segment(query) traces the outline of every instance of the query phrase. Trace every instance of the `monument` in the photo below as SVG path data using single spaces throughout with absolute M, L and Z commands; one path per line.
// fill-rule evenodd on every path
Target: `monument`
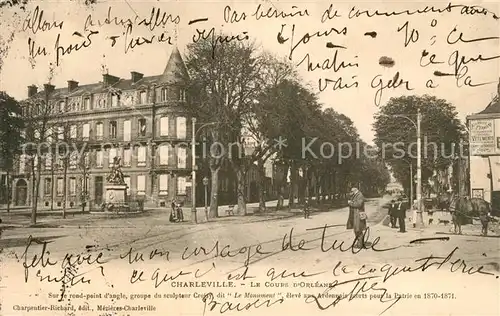
M 106 192 L 105 197 L 105 202 L 103 205 L 103 211 L 120 212 L 125 212 L 129 211 L 129 207 L 127 199 L 127 190 L 128 188 L 125 182 L 120 163 L 121 159 L 118 157 L 114 157 L 112 169 L 110 173 L 106 178 L 107 183 L 105 187 Z

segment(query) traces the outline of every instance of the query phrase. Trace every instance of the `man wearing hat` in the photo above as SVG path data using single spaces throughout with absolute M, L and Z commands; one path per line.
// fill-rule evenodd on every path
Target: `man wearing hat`
M 364 197 L 357 187 L 351 188 L 351 195 L 348 204 L 350 208 L 350 215 L 347 224 L 347 229 L 353 229 L 355 237 L 355 247 L 361 248 L 364 246 L 363 233 L 366 228 L 366 221 L 367 217 L 365 212 L 364 203 Z

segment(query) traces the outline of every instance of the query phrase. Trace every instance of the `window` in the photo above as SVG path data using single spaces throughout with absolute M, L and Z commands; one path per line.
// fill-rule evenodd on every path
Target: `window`
M 162 88 L 161 91 L 161 97 L 160 101 L 167 101 L 168 97 L 168 92 L 167 88 Z
M 71 102 L 70 105 L 70 111 L 72 112 L 76 112 L 77 110 L 77 103 L 75 102 Z
M 76 169 L 77 165 L 78 165 L 78 161 L 79 157 L 78 151 L 75 150 L 71 153 L 69 167 L 71 169 Z
M 45 169 L 47 170 L 51 170 L 52 168 L 52 153 L 46 153 L 45 158 Z
M 186 118 L 184 117 L 177 117 L 176 121 L 177 137 L 177 138 L 184 139 L 186 138 Z
M 66 104 L 65 101 L 60 101 L 59 103 L 59 107 L 58 109 L 60 113 L 64 113 L 65 111 Z
M 146 91 L 141 91 L 140 94 L 140 104 L 147 104 L 147 95 Z
M 184 147 L 178 147 L 177 150 L 177 167 L 180 168 L 186 168 L 187 152 L 186 148 Z
M 59 196 L 63 196 L 64 194 L 64 183 L 63 178 L 58 178 L 57 181 L 57 195 Z
M 178 177 L 177 180 L 177 194 L 180 195 L 185 195 L 186 193 L 186 178 L 184 177 Z
M 45 178 L 44 183 L 44 195 L 51 195 L 52 187 L 52 179 L 50 178 Z
M 76 178 L 73 178 L 73 177 L 69 179 L 69 195 L 72 196 L 76 196 Z
M 109 149 L 108 158 L 108 164 L 110 168 L 113 165 L 114 159 L 117 155 L 117 148 L 111 148 Z
M 58 133 L 57 131 L 58 139 L 59 140 L 64 140 L 64 128 L 65 127 L 61 126 L 59 127 L 58 128 Z
M 169 155 L 169 149 L 167 144 L 164 144 L 159 146 L 159 155 L 160 165 L 168 165 Z
M 179 101 L 184 102 L 186 101 L 186 90 L 184 89 L 180 89 L 179 94 Z
M 83 110 L 85 111 L 90 110 L 90 97 L 86 97 L 85 99 L 84 97 L 83 104 Z
M 75 125 L 71 125 L 70 130 L 70 138 L 72 139 L 76 139 L 77 137 L 77 126 Z
M 90 125 L 89 123 L 85 123 L 84 125 L 83 123 L 83 130 L 82 135 L 84 140 L 88 140 L 90 136 Z
M 39 130 L 35 130 L 34 133 L 34 140 L 36 141 L 40 141 L 40 132 Z
M 146 166 L 146 147 L 142 146 L 140 147 L 138 147 L 138 157 L 137 166 Z
M 159 194 L 162 195 L 168 195 L 168 175 L 166 174 L 161 174 L 159 177 Z
M 101 108 L 105 108 L 106 106 L 106 99 L 104 98 L 102 98 L 98 100 L 98 107 Z
M 145 195 L 146 187 L 146 177 L 143 175 L 138 175 L 137 178 L 137 195 Z
M 26 162 L 27 158 L 25 154 L 21 154 L 23 155 L 20 155 L 19 160 L 19 171 L 20 173 L 24 173 L 26 168 Z
M 124 122 L 123 129 L 124 141 L 131 141 L 131 121 L 129 120 L 125 120 Z
M 124 179 L 124 181 L 127 186 L 127 195 L 130 195 L 131 193 L 131 181 L 130 176 L 125 176 Z
M 130 148 L 126 148 L 125 150 L 124 148 L 123 155 L 124 155 L 123 164 L 125 166 L 131 166 L 131 162 L 132 152 Z
M 64 168 L 64 164 L 63 157 L 62 155 L 57 155 L 56 158 L 56 164 L 57 168 L 62 169 Z
M 138 120 L 139 126 L 139 135 L 142 136 L 146 136 L 146 119 L 142 118 Z
M 112 138 L 116 138 L 117 136 L 117 122 L 115 121 L 110 121 L 110 126 L 109 137 Z
M 162 117 L 161 116 L 160 123 L 160 136 L 168 136 L 169 128 L 169 118 L 166 116 Z
M 101 122 L 96 124 L 96 136 L 97 140 L 102 140 L 103 138 L 103 122 L 102 124 Z
M 101 168 L 103 167 L 103 154 L 102 150 L 97 150 L 96 153 L 96 167 Z
M 117 94 L 112 94 L 111 99 L 111 105 L 112 107 L 116 107 L 118 106 L 119 98 Z

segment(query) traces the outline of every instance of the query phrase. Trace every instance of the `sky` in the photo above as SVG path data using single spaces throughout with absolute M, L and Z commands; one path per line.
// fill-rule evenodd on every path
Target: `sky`
M 3 65 L 0 75 L 0 88 L 19 100 L 27 97 L 27 86 L 33 84 L 41 86 L 49 81 L 58 87 L 67 86 L 67 80 L 75 80 L 82 84 L 94 83 L 102 80 L 103 69 L 115 76 L 129 79 L 131 70 L 147 75 L 157 75 L 162 73 L 172 49 L 171 45 L 157 41 L 127 49 L 125 43 L 138 37 L 169 35 L 182 52 L 203 29 L 207 35 L 212 27 L 218 32 L 246 35 L 257 44 L 259 48 L 282 58 L 291 58 L 304 81 L 317 95 L 324 108 L 331 108 L 350 117 L 364 140 L 371 143 L 374 136 L 372 129 L 373 115 L 393 96 L 430 94 L 447 100 L 456 107 L 460 119 L 484 109 L 496 94 L 500 71 L 498 59 L 465 63 L 458 72 L 468 72 L 458 81 L 454 76 L 436 77 L 433 72 L 455 73 L 453 60 L 469 60 L 480 55 L 484 58 L 500 55 L 499 39 L 454 43 L 461 33 L 464 41 L 485 37 L 498 37 L 500 32 L 499 20 L 494 19 L 493 13 L 500 15 L 499 3 L 481 2 L 486 14 L 473 14 L 470 2 L 452 3 L 470 6 L 452 8 L 451 12 L 369 17 L 365 15 L 349 18 L 351 10 L 387 12 L 423 10 L 426 6 L 444 10 L 449 2 L 394 2 L 388 1 L 338 2 L 230 1 L 109 1 L 87 6 L 81 1 L 31 2 L 24 11 L 18 8 L 7 8 L 0 13 L 2 46 L 13 33 L 7 54 L 2 57 Z M 103 21 L 110 11 L 110 17 L 120 19 L 149 18 L 152 10 L 160 10 L 178 18 L 178 24 L 170 23 L 154 28 L 134 23 L 130 33 L 123 26 L 109 25 L 98 26 L 98 20 Z M 331 63 L 337 51 L 337 69 L 308 71 L 306 60 L 322 64 L 326 58 Z M 300 12 L 292 17 L 280 18 L 255 17 L 254 13 L 259 6 L 264 15 L 269 9 L 287 13 Z M 47 54 L 31 58 L 28 42 L 34 44 L 34 51 L 43 46 Z M 428 63 L 431 56 L 435 54 L 434 61 L 443 63 L 422 67 L 421 58 L 424 49 L 428 53 L 422 63 Z M 383 55 L 395 61 L 392 67 L 381 66 L 378 61 Z M 54 27 L 44 30 L 36 29 L 43 9 L 42 20 Z M 391 87 L 390 81 L 398 72 L 403 83 L 398 87 Z M 352 88 L 333 89 L 334 84 L 339 78 Z M 322 15 L 332 4 L 331 16 L 336 17 L 322 21 Z M 476 87 L 465 86 L 466 81 L 473 84 L 490 83 Z M 409 39 L 405 46 L 405 32 L 410 38 L 413 31 L 414 42 Z M 357 67 L 338 67 L 342 61 Z M 189 25 L 189 21 L 203 18 L 209 19 Z M 386 87 L 379 96 L 380 79 Z M 434 88 L 425 88 L 430 78 Z M 375 38 L 364 34 L 368 32 L 376 32 Z M 90 31 L 98 33 L 90 35 L 91 43 L 86 39 Z M 77 49 L 63 54 L 70 46 Z M 278 40 L 279 36 L 286 41 L 281 45 Z M 112 36 L 119 36 L 113 46 Z M 333 80 L 325 88 L 326 79 Z M 340 47 L 328 48 L 327 43 Z M 38 16 L 34 15 L 38 6 Z M 470 14 L 460 14 L 464 10 Z

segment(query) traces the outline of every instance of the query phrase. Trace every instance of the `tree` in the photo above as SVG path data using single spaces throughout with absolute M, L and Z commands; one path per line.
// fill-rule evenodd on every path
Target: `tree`
M 421 126 L 422 138 L 422 183 L 426 183 L 429 178 L 437 171 L 445 171 L 453 161 L 458 149 L 458 145 L 461 139 L 464 128 L 458 119 L 455 107 L 443 99 L 438 99 L 433 96 L 423 95 L 425 96 L 404 96 L 390 99 L 386 105 L 381 108 L 375 117 L 374 127 L 376 144 L 381 150 L 381 155 L 393 169 L 395 177 L 408 189 L 411 180 L 407 161 L 414 165 L 412 170 L 416 170 L 416 130 L 411 120 L 416 121 L 417 106 L 422 114 Z M 405 114 L 409 119 L 398 117 Z
M 26 143 L 23 147 L 23 155 L 27 157 L 29 168 L 29 176 L 31 183 L 31 199 L 32 203 L 31 224 L 36 224 L 40 182 L 41 176 L 42 155 L 46 153 L 46 148 L 50 147 L 52 143 L 52 127 L 50 123 L 55 111 L 55 102 L 49 102 L 50 93 L 46 88 L 43 96 L 36 96 L 23 102 L 25 107 L 24 116 L 26 131 Z
M 11 97 L 6 92 L 0 91 L 0 169 L 6 170 L 6 177 L 5 181 L 6 185 L 5 191 L 0 192 L 0 194 L 4 196 L 7 203 L 7 211 L 10 212 L 11 194 L 11 174 L 18 156 L 20 153 L 20 148 L 24 139 L 22 132 L 24 125 L 22 118 L 22 109 L 18 101 Z M 4 185 L 3 181 L 0 185 Z
M 209 217 L 216 217 L 218 206 L 218 177 L 220 168 L 225 160 L 230 162 L 237 176 L 238 213 L 244 215 L 246 211 L 246 205 L 244 197 L 245 182 L 243 164 L 240 154 L 241 150 L 241 140 L 242 118 L 248 112 L 259 90 L 259 79 L 262 63 L 253 44 L 248 42 L 230 42 L 219 45 L 214 49 L 211 41 L 207 39 L 189 45 L 186 62 L 192 81 L 191 90 L 197 91 L 198 99 L 193 103 L 192 113 L 197 116 L 200 123 L 218 123 L 206 127 L 208 131 L 209 142 L 219 144 L 211 148 L 208 159 L 211 175 L 211 199 Z M 229 144 L 237 144 L 237 149 Z

